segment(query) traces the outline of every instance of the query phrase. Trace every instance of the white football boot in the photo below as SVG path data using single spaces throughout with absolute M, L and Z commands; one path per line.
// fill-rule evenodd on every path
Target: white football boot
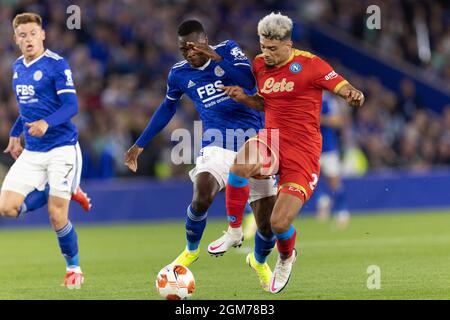
M 296 260 L 297 254 L 296 249 L 293 249 L 292 255 L 288 259 L 282 260 L 279 256 L 276 264 L 271 278 L 269 287 L 270 293 L 278 293 L 282 291 L 288 283 L 290 278 L 293 266 Z
M 227 231 L 223 231 L 223 236 L 209 244 L 208 248 L 208 252 L 212 255 L 217 257 L 222 255 L 232 247 L 241 247 L 243 242 L 244 238 L 242 230 L 242 227 L 238 228 L 233 228 L 229 227 Z

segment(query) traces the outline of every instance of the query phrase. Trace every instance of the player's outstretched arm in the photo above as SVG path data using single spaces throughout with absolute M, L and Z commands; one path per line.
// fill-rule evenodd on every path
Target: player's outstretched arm
M 249 107 L 256 110 L 260 111 L 264 111 L 264 99 L 258 95 L 257 94 L 252 96 L 250 96 L 246 94 L 245 93 L 241 87 L 237 86 L 224 86 L 220 88 L 225 91 L 227 95 L 231 97 L 232 99 Z
M 142 152 L 145 146 L 150 142 L 152 138 L 160 132 L 170 121 L 176 112 L 176 107 L 179 100 L 171 100 L 166 97 L 165 99 L 158 108 L 152 117 L 147 126 L 136 142 L 124 155 L 124 163 L 131 171 L 136 172 L 138 167 L 137 164 L 137 160 L 139 156 Z
M 337 96 L 338 95 L 346 100 L 349 105 L 353 107 L 360 107 L 364 104 L 365 98 L 363 93 L 352 86 L 351 84 L 347 83 L 337 92 Z

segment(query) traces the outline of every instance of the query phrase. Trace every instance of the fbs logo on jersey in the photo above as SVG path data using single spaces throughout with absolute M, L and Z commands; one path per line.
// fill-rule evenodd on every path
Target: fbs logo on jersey
M 199 97 L 204 103 L 213 99 L 220 96 L 225 95 L 225 93 L 221 88 L 223 85 L 221 80 L 218 80 L 213 83 L 210 83 L 197 89 L 197 94 L 198 92 Z M 207 97 L 207 99 L 204 99 L 205 94 Z M 217 92 L 221 92 L 221 93 L 216 95 Z
M 21 99 L 25 99 L 29 98 L 35 94 L 34 86 L 32 85 L 17 85 L 16 88 L 16 93 Z

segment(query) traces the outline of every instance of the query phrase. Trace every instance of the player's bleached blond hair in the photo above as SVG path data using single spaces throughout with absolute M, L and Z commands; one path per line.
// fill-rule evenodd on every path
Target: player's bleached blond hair
M 42 18 L 38 14 L 30 12 L 23 12 L 25 13 L 17 14 L 13 20 L 12 24 L 14 29 L 16 29 L 19 25 L 24 24 L 31 23 L 35 23 L 42 27 Z
M 272 12 L 271 14 L 267 15 L 260 20 L 257 27 L 258 35 L 271 40 L 289 40 L 292 34 L 293 24 L 292 20 L 288 17 L 281 14 Z

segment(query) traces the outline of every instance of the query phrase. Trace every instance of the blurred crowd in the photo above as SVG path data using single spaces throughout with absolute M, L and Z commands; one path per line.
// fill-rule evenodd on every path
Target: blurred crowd
M 83 178 L 106 178 L 131 174 L 123 164 L 123 154 L 143 130 L 151 116 L 165 95 L 167 73 L 173 64 L 181 59 L 178 49 L 176 32 L 179 22 L 187 18 L 195 18 L 204 22 L 211 44 L 234 38 L 251 58 L 259 52 L 255 26 L 260 18 L 270 12 L 279 10 L 295 19 L 306 14 L 332 24 L 364 41 L 371 43 L 394 55 L 399 59 L 419 66 L 433 78 L 450 83 L 450 36 L 449 9 L 445 1 L 435 1 L 423 11 L 410 4 L 403 16 L 395 10 L 390 10 L 385 22 L 389 32 L 375 37 L 365 32 L 358 20 L 363 8 L 344 0 L 295 1 L 251 0 L 191 0 L 155 1 L 121 0 L 89 1 L 23 1 L 11 0 L 0 2 L 0 147 L 5 148 L 8 142 L 9 131 L 17 116 L 17 106 L 11 87 L 11 65 L 20 54 L 14 45 L 11 22 L 16 13 L 30 11 L 40 13 L 44 20 L 47 38 L 45 46 L 67 58 L 73 71 L 78 94 L 79 114 L 74 120 L 79 128 L 79 138 L 83 153 Z M 369 168 L 376 169 L 396 167 L 419 168 L 450 164 L 450 105 L 440 114 L 434 114 L 427 109 L 425 97 L 418 96 L 412 81 L 404 79 L 399 92 L 391 92 L 383 87 L 379 79 L 367 79 L 342 68 L 338 61 L 332 63 L 356 86 L 363 88 L 367 98 L 366 107 L 356 111 L 348 111 L 348 123 L 341 133 L 342 150 L 360 149 Z M 175 116 L 166 129 L 149 144 L 140 158 L 139 174 L 162 178 L 185 174 L 187 168 L 170 164 L 171 147 L 170 136 L 175 128 L 191 128 L 198 115 L 189 99 L 182 99 Z M 430 59 L 426 60 L 414 55 L 412 26 L 406 22 L 412 16 L 425 21 L 430 30 Z M 66 28 L 66 8 L 74 3 L 81 8 L 81 29 L 72 31 Z M 0 171 L 7 169 L 13 160 L 7 155 L 0 154 Z M 300 49 L 308 46 L 302 38 L 296 43 Z M 401 6 L 409 1 L 392 1 L 390 5 Z
M 362 0 L 358 1 L 346 0 L 316 0 L 314 1 L 301 1 L 301 12 L 303 18 L 327 23 L 348 33 L 372 49 L 376 48 L 377 54 L 396 64 L 406 62 L 420 68 L 420 72 L 431 81 L 446 85 L 450 92 L 450 2 L 446 0 Z M 367 13 L 367 7 L 377 5 L 380 10 L 381 32 L 376 29 L 366 28 L 366 22 L 374 11 L 370 9 L 370 14 Z
M 341 139 L 343 155 L 348 151 L 356 149 L 362 151 L 364 156 L 362 165 L 372 170 L 399 169 L 406 169 L 418 171 L 425 171 L 435 167 L 450 166 L 450 105 L 446 106 L 440 115 L 426 108 L 423 100 L 416 93 L 414 83 L 409 79 L 405 78 L 400 85 L 400 93 L 393 92 L 383 86 L 378 78 L 364 78 L 354 74 L 349 70 L 341 69 L 338 64 L 338 70 L 347 75 L 351 83 L 357 83 L 366 95 L 366 101 L 364 107 L 357 110 L 350 110 L 342 99 L 337 99 L 345 116 L 346 123 L 341 132 Z M 345 168 L 345 172 L 349 175 L 361 173 L 357 163 L 351 160 Z
M 391 63 L 404 66 L 410 70 L 418 72 L 431 83 L 450 94 L 450 2 L 446 0 L 363 0 L 359 1 L 345 0 L 302 1 L 299 11 L 303 19 L 316 23 L 325 23 L 350 35 L 359 41 L 358 45 L 363 46 Z M 406 78 L 400 83 L 398 92 L 391 92 L 382 86 L 380 79 L 357 78 L 351 81 L 361 87 L 368 98 L 364 107 L 353 113 L 350 119 L 352 129 L 350 134 L 344 134 L 343 143 L 351 147 L 354 143 L 362 149 L 367 159 L 369 168 L 374 169 L 390 167 L 401 167 L 419 170 L 437 166 L 450 164 L 450 102 L 443 110 L 441 115 L 428 110 L 426 98 L 418 95 L 414 83 Z M 381 30 L 367 28 L 367 19 L 374 11 L 367 12 L 367 8 L 372 5 L 378 6 L 381 19 Z M 345 70 L 343 74 L 347 75 L 351 74 L 351 70 Z

